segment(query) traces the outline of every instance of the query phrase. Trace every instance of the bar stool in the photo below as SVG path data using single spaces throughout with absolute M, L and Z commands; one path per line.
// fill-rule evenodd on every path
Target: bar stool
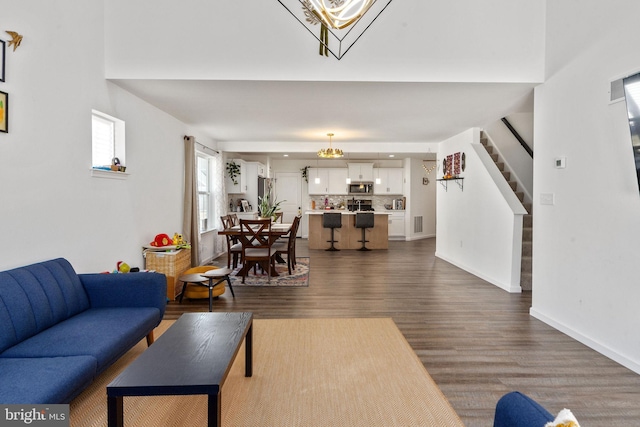
M 331 228 L 331 240 L 326 242 L 330 242 L 331 244 L 330 248 L 326 249 L 328 251 L 339 251 L 339 249 L 335 248 L 334 243 L 337 242 L 334 238 L 334 232 L 335 228 L 342 228 L 342 213 L 329 213 L 325 212 L 323 215 L 323 228 Z
M 362 242 L 362 247 L 358 251 L 369 251 L 372 249 L 366 248 L 365 243 L 370 241 L 365 239 L 366 228 L 373 228 L 374 224 L 374 213 L 363 213 L 357 212 L 355 220 L 355 228 L 362 228 L 362 240 L 359 240 L 359 242 Z

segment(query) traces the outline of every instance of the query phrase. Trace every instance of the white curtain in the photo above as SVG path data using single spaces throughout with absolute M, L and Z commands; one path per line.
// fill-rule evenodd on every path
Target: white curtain
M 197 183 L 197 173 L 195 149 L 195 138 L 192 136 L 184 136 L 185 158 L 185 166 L 183 220 L 183 236 L 191 245 L 191 266 L 196 266 L 200 265 L 199 260 L 200 235 L 199 228 L 198 190 Z
M 215 175 L 213 189 L 212 189 L 214 204 L 215 204 L 214 209 L 217 215 L 216 222 L 216 227 L 220 230 L 224 228 L 219 217 L 227 214 L 227 207 L 225 183 L 225 165 L 222 153 L 217 153 L 213 158 L 215 163 L 213 168 Z M 215 254 L 222 254 L 226 249 L 226 237 L 218 234 L 215 240 Z

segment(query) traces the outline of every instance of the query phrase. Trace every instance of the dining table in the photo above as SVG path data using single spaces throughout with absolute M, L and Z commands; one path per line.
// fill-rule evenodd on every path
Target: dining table
M 272 243 L 276 241 L 279 238 L 286 236 L 290 232 L 292 225 L 291 223 L 272 223 L 270 231 L 271 235 Z M 223 235 L 238 236 L 242 234 L 240 227 L 240 225 L 234 225 L 234 226 L 218 231 L 218 235 Z M 279 253 L 276 256 L 276 261 L 281 264 L 286 262 Z M 246 267 L 243 262 L 243 267 L 234 275 L 242 276 Z M 271 276 L 274 277 L 279 276 L 275 268 L 271 267 Z

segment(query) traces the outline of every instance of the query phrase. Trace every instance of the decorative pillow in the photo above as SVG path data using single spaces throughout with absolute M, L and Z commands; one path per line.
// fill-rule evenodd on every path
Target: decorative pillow
M 544 427 L 580 427 L 577 420 L 570 410 L 566 408 L 559 412 L 559 413 L 553 422 L 546 423 Z

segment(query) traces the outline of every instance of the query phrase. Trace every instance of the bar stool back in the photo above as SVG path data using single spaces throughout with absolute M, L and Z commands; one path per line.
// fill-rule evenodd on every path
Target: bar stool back
M 357 212 L 355 220 L 355 228 L 362 228 L 362 240 L 359 240 L 359 242 L 362 242 L 362 247 L 358 251 L 369 251 L 370 249 L 366 247 L 365 243 L 369 242 L 366 238 L 366 228 L 373 228 L 374 224 L 374 213 L 365 213 Z
M 334 243 L 338 242 L 334 238 L 334 232 L 335 228 L 342 228 L 342 213 L 332 213 L 324 212 L 323 215 L 323 228 L 331 228 L 331 240 L 327 241 L 331 243 L 331 247 L 325 250 L 330 251 L 339 251 L 339 249 L 335 248 Z

